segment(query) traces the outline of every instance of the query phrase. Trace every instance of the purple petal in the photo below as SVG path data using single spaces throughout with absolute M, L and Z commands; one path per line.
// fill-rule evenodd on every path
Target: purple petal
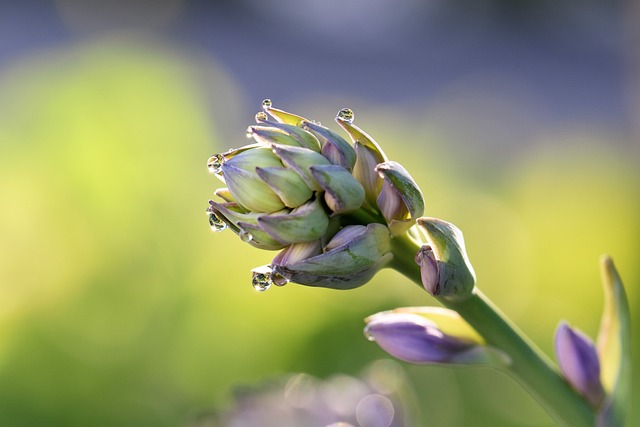
M 592 405 L 597 406 L 602 400 L 604 396 L 604 391 L 600 379 L 600 365 L 598 355 L 595 347 L 591 339 L 583 333 L 577 329 L 572 328 L 567 324 L 562 322 L 557 329 L 555 339 L 555 350 L 560 370 L 571 386 L 583 395 Z
M 433 296 L 438 295 L 440 290 L 439 283 L 439 272 L 438 263 L 436 259 L 432 248 L 428 245 L 423 245 L 416 255 L 415 262 L 420 266 L 422 283 L 426 290 Z

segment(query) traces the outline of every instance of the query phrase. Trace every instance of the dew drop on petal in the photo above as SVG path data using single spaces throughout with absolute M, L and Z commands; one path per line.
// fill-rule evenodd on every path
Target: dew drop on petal
M 354 118 L 354 114 L 352 110 L 348 108 L 343 108 L 338 112 L 337 117 L 338 120 L 344 122 L 349 123 L 349 124 L 353 122 Z
M 242 230 L 239 232 L 239 236 L 242 241 L 247 243 L 253 240 L 253 238 L 252 234 L 246 231 Z
M 262 101 L 262 107 L 265 109 L 270 108 L 272 106 L 272 102 L 271 99 L 266 99 Z
M 214 213 L 215 212 L 208 211 L 209 222 L 210 226 L 213 231 L 218 232 L 225 230 L 227 228 L 227 224 Z
M 259 124 L 259 122 L 266 121 L 268 118 L 266 113 L 264 112 L 259 112 L 255 115 L 255 119 Z
M 253 138 L 254 132 L 252 127 L 250 126 L 249 126 L 246 131 L 246 135 L 245 133 L 246 138 L 250 139 Z
M 269 275 L 263 272 L 258 271 L 254 271 L 252 279 L 252 285 L 256 291 L 262 292 L 266 291 L 270 287 L 272 283 L 271 279 Z
M 364 333 L 365 338 L 369 341 L 375 341 L 375 337 L 371 334 L 369 332 L 367 328 L 365 328 Z
M 207 167 L 210 173 L 215 174 L 219 174 L 221 171 L 222 166 L 224 162 L 224 156 L 221 154 L 215 154 L 209 158 L 207 162 Z

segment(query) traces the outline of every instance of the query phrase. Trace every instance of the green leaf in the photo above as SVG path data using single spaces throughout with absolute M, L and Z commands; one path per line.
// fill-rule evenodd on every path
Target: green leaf
M 597 341 L 597 347 L 601 364 L 601 377 L 605 390 L 608 395 L 599 413 L 599 425 L 606 426 L 622 426 L 626 417 L 631 397 L 631 384 L 632 374 L 630 316 L 628 302 L 622 282 L 611 258 L 605 255 L 601 262 L 601 273 L 605 297 L 604 309 Z

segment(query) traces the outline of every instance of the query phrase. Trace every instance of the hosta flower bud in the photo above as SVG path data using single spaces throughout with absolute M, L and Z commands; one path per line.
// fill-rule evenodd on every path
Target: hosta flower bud
M 340 166 L 334 165 L 317 165 L 309 168 L 313 177 L 320 187 L 325 191 L 324 198 L 327 205 L 335 214 L 341 214 L 357 210 L 362 204 L 365 197 L 364 188 L 347 170 Z
M 340 230 L 326 246 L 322 254 L 303 259 L 296 257 L 289 257 L 290 253 L 297 250 L 296 245 L 292 245 L 276 257 L 273 261 L 274 271 L 296 283 L 310 286 L 340 289 L 349 289 L 358 287 L 368 282 L 375 273 L 386 265 L 393 258 L 390 249 L 390 235 L 386 226 L 379 224 L 370 224 L 366 226 L 358 225 L 347 226 Z
M 245 241 L 258 248 L 283 251 L 274 258 L 272 264 L 254 271 L 254 285 L 263 290 L 268 288 L 270 283 L 283 284 L 288 280 L 306 285 L 345 289 L 353 288 L 364 284 L 393 258 L 390 239 L 408 231 L 424 208 L 422 194 L 405 169 L 397 163 L 389 161 L 373 139 L 353 124 L 353 111 L 343 108 L 336 119 L 352 138 L 353 146 L 335 132 L 303 117 L 274 108 L 270 100 L 264 100 L 263 111 L 255 115 L 256 124 L 248 127 L 247 136 L 254 139 L 254 143 L 213 156 L 208 161 L 208 169 L 226 184 L 226 188 L 219 189 L 214 193 L 222 200 L 210 202 L 207 212 L 212 230 L 231 229 Z
M 350 171 L 353 169 L 356 161 L 356 154 L 354 148 L 338 134 L 327 128 L 318 124 L 311 122 L 304 122 L 303 127 L 314 134 L 322 142 L 322 147 L 321 152 L 332 164 L 341 166 Z
M 462 232 L 452 224 L 436 218 L 421 217 L 417 220 L 417 224 L 427 237 L 429 244 L 424 246 L 416 256 L 416 261 L 421 269 L 423 284 L 428 292 L 435 296 L 439 296 L 451 299 L 464 299 L 473 293 L 475 285 L 475 273 L 467 256 Z
M 348 109 L 343 109 L 338 114 L 336 120 L 349 134 L 354 144 L 354 148 L 356 153 L 356 160 L 353 171 L 353 174 L 361 183 L 365 189 L 366 199 L 371 206 L 376 206 L 376 200 L 382 187 L 382 179 L 375 169 L 377 165 L 386 161 L 386 156 L 375 140 L 359 128 L 352 124 L 353 120 L 353 112 Z
M 573 388 L 584 396 L 591 405 L 595 407 L 599 406 L 604 397 L 604 392 L 602 384 L 600 380 L 600 364 L 597 352 L 594 344 L 590 338 L 580 331 L 562 322 L 557 329 L 555 339 L 555 350 L 560 370 L 566 379 Z
M 415 220 L 424 213 L 424 199 L 422 193 L 416 183 L 403 166 L 396 162 L 389 161 L 377 165 L 375 169 L 383 180 L 382 188 L 377 198 L 376 202 L 386 221 L 393 235 L 399 235 L 406 232 L 409 228 L 415 224 Z
M 280 160 L 275 156 L 271 150 L 265 147 L 260 147 L 245 151 L 224 162 L 221 168 L 222 174 L 227 185 L 236 202 L 245 208 L 251 211 L 262 212 L 274 212 L 282 209 L 286 206 L 283 202 L 256 173 L 256 167 L 266 168 L 271 167 L 282 167 Z
M 410 363 L 423 364 L 433 364 L 504 365 L 510 364 L 510 359 L 505 354 L 494 348 L 487 346 L 483 339 L 454 311 L 436 307 L 418 307 L 416 308 L 402 308 L 373 315 L 366 319 L 365 335 L 371 340 L 375 341 L 381 348 L 396 358 Z

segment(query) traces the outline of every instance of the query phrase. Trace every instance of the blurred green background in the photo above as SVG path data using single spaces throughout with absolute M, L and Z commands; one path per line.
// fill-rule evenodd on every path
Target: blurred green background
M 205 170 L 208 155 L 245 143 L 244 130 L 260 105 L 216 57 L 135 33 L 101 34 L 20 55 L 1 65 L 0 84 L 0 426 L 184 426 L 201 412 L 230 406 L 233 387 L 256 384 L 284 373 L 302 371 L 324 377 L 338 372 L 355 373 L 385 354 L 362 336 L 363 318 L 377 311 L 401 306 L 434 304 L 432 299 L 398 274 L 385 270 L 364 288 L 341 292 L 290 285 L 257 294 L 250 285 L 250 268 L 268 263 L 274 254 L 250 248 L 231 233 L 211 233 L 204 210 L 219 182 Z M 512 94 L 496 94 L 469 83 L 442 90 L 437 98 L 401 108 L 339 91 L 279 102 L 280 93 L 264 93 L 276 106 L 330 124 L 338 108 L 355 106 L 356 123 L 377 139 L 389 156 L 409 169 L 425 194 L 428 214 L 454 222 L 462 229 L 482 289 L 551 356 L 554 327 L 564 318 L 593 337 L 597 332 L 602 302 L 598 263 L 601 254 L 611 254 L 626 284 L 633 315 L 635 356 L 639 354 L 640 204 L 639 145 L 624 132 L 585 119 L 551 126 L 536 125 L 536 137 L 513 149 L 482 143 L 484 130 L 500 128 L 501 122 L 486 122 L 486 108 L 502 111 L 506 120 L 518 116 L 521 98 Z M 486 425 L 535 426 L 552 425 L 547 416 L 510 379 L 490 370 L 406 366 L 422 408 L 424 425 L 445 426 Z M 640 423 L 640 411 L 636 404 L 629 425 Z M 634 389 L 640 390 L 640 369 L 636 369 Z

